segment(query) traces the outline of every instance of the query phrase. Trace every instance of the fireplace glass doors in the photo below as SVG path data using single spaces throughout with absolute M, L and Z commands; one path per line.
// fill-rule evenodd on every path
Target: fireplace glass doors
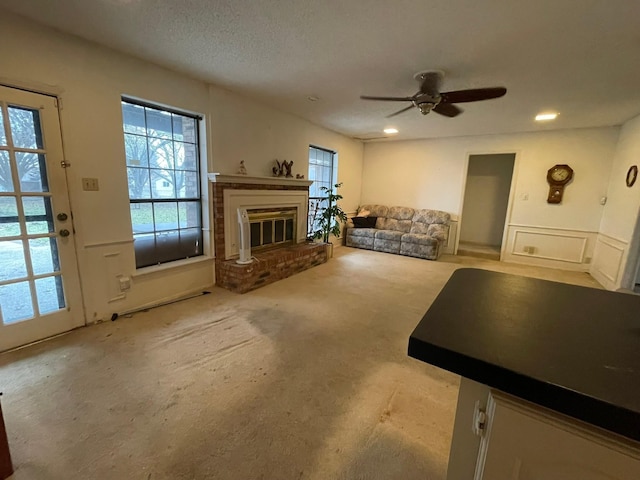
M 297 209 L 295 207 L 284 209 L 262 209 L 248 210 L 251 236 L 251 247 L 253 251 L 288 245 L 296 243 L 296 231 Z

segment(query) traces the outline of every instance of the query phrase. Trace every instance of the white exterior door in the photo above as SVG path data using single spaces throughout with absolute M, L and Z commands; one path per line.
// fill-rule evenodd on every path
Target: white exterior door
M 61 134 L 56 100 L 52 97 L 0 86 L 0 352 L 85 325 L 72 222 L 63 158 Z

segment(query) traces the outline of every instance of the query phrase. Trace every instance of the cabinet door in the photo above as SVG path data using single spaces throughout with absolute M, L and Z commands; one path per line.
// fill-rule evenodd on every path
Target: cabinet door
M 486 433 L 481 446 L 476 477 L 489 480 L 640 480 L 640 445 L 625 441 L 567 417 L 492 392 L 487 407 L 488 422 Z

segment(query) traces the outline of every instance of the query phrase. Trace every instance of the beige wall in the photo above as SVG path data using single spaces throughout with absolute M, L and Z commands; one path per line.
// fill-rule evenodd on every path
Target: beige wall
M 603 210 L 600 199 L 606 195 L 611 166 L 619 131 L 616 127 L 501 135 L 479 136 L 397 142 L 378 142 L 365 144 L 362 202 L 438 209 L 448 211 L 456 219 L 461 212 L 468 158 L 469 154 L 516 153 L 516 163 L 510 211 L 507 220 L 508 226 L 507 241 L 503 247 L 503 260 L 581 270 L 588 270 Z M 574 181 L 566 187 L 562 205 L 551 205 L 546 202 L 549 187 L 546 180 L 547 170 L 555 164 L 568 164 L 575 170 Z M 534 254 L 525 254 L 524 246 L 534 246 Z
M 88 322 L 145 305 L 151 305 L 210 287 L 213 282 L 213 264 L 211 258 L 148 269 L 143 274 L 135 269 L 123 142 L 120 97 L 126 95 L 204 115 L 203 137 L 207 164 L 202 171 L 234 173 L 240 160 L 244 159 L 251 175 L 267 175 L 274 158 L 294 160 L 294 172 L 306 174 L 306 150 L 310 142 L 338 150 L 340 164 L 339 179 L 344 182 L 345 208 L 355 208 L 359 202 L 362 161 L 362 144 L 304 121 L 183 75 L 41 26 L 3 11 L 0 20 L 0 83 L 58 95 L 62 102 L 61 121 L 66 159 L 72 166 L 67 170 L 69 191 L 74 217 L 75 234 L 86 316 Z M 81 189 L 82 177 L 95 177 L 99 179 L 100 192 L 86 192 Z M 117 275 L 133 276 L 132 289 L 124 296 L 119 293 Z
M 249 175 L 269 176 L 276 159 L 294 162 L 292 173 L 308 174 L 308 146 L 313 145 L 338 152 L 338 181 L 344 182 L 340 192 L 343 196 L 342 206 L 345 211 L 355 211 L 360 201 L 362 175 L 363 143 L 324 129 L 286 113 L 278 111 L 226 90 L 211 86 L 210 91 L 209 109 L 211 113 L 212 163 L 215 172 L 230 174 L 236 173 L 240 161 L 244 160 Z
M 640 165 L 640 115 L 624 123 L 622 127 L 613 162 L 607 192 L 608 200 L 603 213 L 593 266 L 591 270 L 592 275 L 610 289 L 616 289 L 622 286 L 628 288 L 632 286 L 640 248 L 640 227 L 638 223 L 640 211 L 640 180 L 631 188 L 627 187 L 625 182 L 628 169 L 633 165 Z

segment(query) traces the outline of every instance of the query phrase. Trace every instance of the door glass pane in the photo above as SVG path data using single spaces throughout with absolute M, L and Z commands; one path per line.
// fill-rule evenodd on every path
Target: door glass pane
M 255 222 L 250 224 L 251 246 L 252 247 L 256 247 L 261 245 L 261 222 Z
M 41 278 L 35 280 L 36 291 L 38 304 L 38 308 L 41 315 L 59 310 L 65 307 L 61 277 L 59 276 L 54 276 L 52 277 Z
M 12 240 L 10 241 L 0 241 L 0 265 L 3 265 L 0 269 L 0 282 L 27 277 L 27 270 L 22 240 Z
M 0 197 L 0 237 L 16 236 L 20 235 L 20 226 L 18 220 L 18 215 L 16 199 L 15 197 Z
M 45 163 L 45 156 L 41 154 L 20 152 L 16 152 L 16 161 L 18 169 L 18 174 L 20 181 L 20 187 L 23 192 L 49 192 Z
M 134 234 L 153 232 L 154 231 L 153 212 L 153 205 L 150 203 L 131 203 L 130 208 L 133 231 Z
M 29 244 L 33 273 L 36 275 L 51 273 L 60 271 L 60 266 L 57 247 L 56 239 L 51 237 L 29 239 Z
M 42 135 L 40 127 L 40 122 L 38 110 L 16 107 L 8 107 L 9 112 L 10 128 L 14 146 L 19 148 L 43 149 Z
M 265 245 L 272 244 L 273 242 L 273 222 L 271 221 L 264 221 L 263 223 L 262 221 L 263 234 L 262 243 Z
M 28 281 L 0 286 L 0 307 L 2 315 L 2 320 L 4 324 L 8 324 L 31 318 L 33 318 L 34 314 L 30 289 Z
M 0 146 L 4 146 L 7 145 L 7 141 L 6 136 L 4 124 L 4 116 L 3 109 L 0 108 Z
M 51 201 L 50 197 L 28 196 L 30 197 L 23 197 L 23 203 L 27 232 L 29 234 L 52 233 L 54 230 L 54 225 L 52 219 Z
M 176 202 L 169 202 L 165 203 L 156 203 L 154 206 L 154 218 L 156 231 L 163 230 L 170 230 L 178 228 L 178 207 Z
M 15 190 L 13 182 L 9 157 L 9 152 L 0 149 L 0 192 L 14 192 Z

